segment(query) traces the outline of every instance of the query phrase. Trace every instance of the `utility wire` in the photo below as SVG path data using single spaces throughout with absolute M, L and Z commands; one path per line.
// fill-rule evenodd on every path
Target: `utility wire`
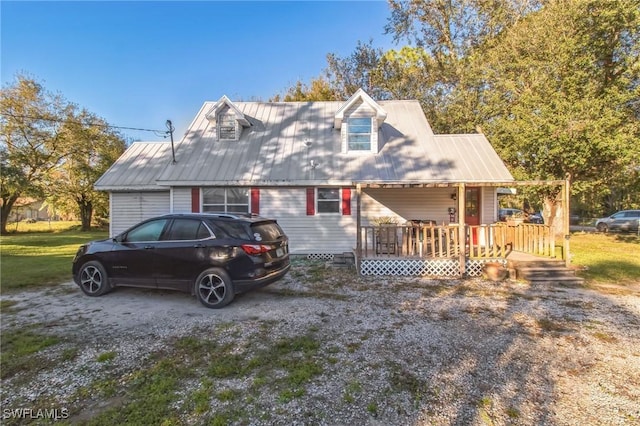
M 47 121 L 62 124 L 69 123 L 87 126 L 95 126 L 126 130 L 152 132 L 159 136 L 167 137 L 169 131 L 153 129 L 140 128 L 121 126 L 112 125 L 105 122 L 101 123 L 97 122 L 84 122 L 75 120 L 51 118 L 40 116 L 41 117 L 26 115 L 17 115 L 10 113 L 5 113 L 4 115 L 16 118 Z

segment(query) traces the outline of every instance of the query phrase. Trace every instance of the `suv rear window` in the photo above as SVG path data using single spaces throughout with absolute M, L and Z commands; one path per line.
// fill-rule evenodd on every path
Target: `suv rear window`
M 246 240 L 252 240 L 251 235 L 249 232 L 249 228 L 247 223 L 242 222 L 220 221 L 212 221 L 212 227 L 215 234 L 217 238 L 230 238 Z
M 284 233 L 280 227 L 276 222 L 261 222 L 259 223 L 252 224 L 251 228 L 252 230 L 254 239 L 257 241 L 263 240 L 264 241 L 274 241 L 281 237 Z
M 277 223 L 273 221 L 267 221 L 255 223 L 231 221 L 212 221 L 212 227 L 214 232 L 218 238 L 230 238 L 254 241 L 274 241 L 284 234 L 284 233 Z

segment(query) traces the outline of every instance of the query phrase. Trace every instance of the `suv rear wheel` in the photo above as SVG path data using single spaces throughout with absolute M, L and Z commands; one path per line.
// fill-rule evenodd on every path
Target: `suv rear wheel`
M 600 232 L 608 232 L 608 225 L 605 223 L 599 223 L 597 226 L 597 230 Z
M 224 270 L 217 268 L 210 268 L 201 273 L 196 280 L 195 285 L 195 292 L 198 299 L 204 306 L 215 309 L 224 307 L 234 299 L 235 295 L 232 282 L 228 274 Z

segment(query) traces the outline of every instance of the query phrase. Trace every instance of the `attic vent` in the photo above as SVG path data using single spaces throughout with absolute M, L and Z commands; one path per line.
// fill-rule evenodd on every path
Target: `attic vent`
M 218 136 L 219 140 L 236 140 L 237 127 L 236 129 L 237 122 L 234 114 L 227 112 L 219 115 L 217 122 L 218 124 Z

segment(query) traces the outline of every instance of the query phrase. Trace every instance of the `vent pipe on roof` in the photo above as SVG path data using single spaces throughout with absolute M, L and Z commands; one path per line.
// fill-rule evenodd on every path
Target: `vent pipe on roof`
M 172 163 L 176 163 L 174 146 L 173 133 L 175 129 L 172 125 L 172 124 L 171 120 L 166 120 L 166 125 L 168 129 L 167 133 L 171 134 L 170 135 L 172 154 Z

